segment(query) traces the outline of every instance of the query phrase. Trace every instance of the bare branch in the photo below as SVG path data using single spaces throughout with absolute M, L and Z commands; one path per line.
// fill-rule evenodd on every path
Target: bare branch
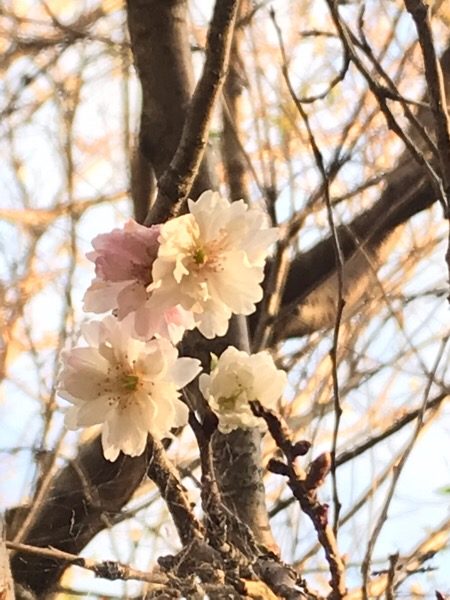
M 424 425 L 424 418 L 428 401 L 429 395 L 436 371 L 441 360 L 448 341 L 448 335 L 442 342 L 440 348 L 438 349 L 433 367 L 429 375 L 427 385 L 424 394 L 422 406 L 417 418 L 416 424 L 412 435 L 404 450 L 400 459 L 394 469 L 391 484 L 387 493 L 386 498 L 379 515 L 368 543 L 366 552 L 362 563 L 361 570 L 363 578 L 363 594 L 364 600 L 369 600 L 369 592 L 368 588 L 369 582 L 369 573 L 372 554 L 377 540 L 382 528 L 386 522 L 388 511 L 398 480 L 416 442 L 420 432 Z
M 188 196 L 200 165 L 208 138 L 208 130 L 214 108 L 226 75 L 233 31 L 239 0 L 223 0 L 216 3 L 208 34 L 204 69 L 195 89 L 186 117 L 178 148 L 168 168 L 158 180 L 158 194 L 152 206 L 146 219 L 146 224 L 160 223 L 166 221 L 168 217 L 178 211 L 182 203 Z
M 70 565 L 77 566 L 92 571 L 98 577 L 110 580 L 134 580 L 143 581 L 161 586 L 169 581 L 166 575 L 160 574 L 147 573 L 133 568 L 125 564 L 114 561 L 103 561 L 99 562 L 60 550 L 53 548 L 47 548 L 6 541 L 6 547 L 22 554 L 27 554 L 48 559 L 55 563 L 60 563 L 66 567 Z
M 450 139 L 449 120 L 446 96 L 442 70 L 436 52 L 432 33 L 428 6 L 421 0 L 405 0 L 405 6 L 415 21 L 425 66 L 425 75 L 427 82 L 429 103 L 433 114 L 439 158 L 440 170 L 443 181 L 443 198 L 448 208 L 450 205 Z
M 405 0 L 405 5 L 415 23 L 423 56 L 430 104 L 434 120 L 434 126 L 439 154 L 439 163 L 442 180 L 441 188 L 442 200 L 447 218 L 450 219 L 450 134 L 448 109 L 442 70 L 436 52 L 431 27 L 429 7 L 421 0 Z M 450 278 L 450 222 L 449 224 L 449 237 L 446 257 L 448 270 Z
M 187 19 L 187 3 L 183 0 L 127 0 L 127 17 L 134 60 L 142 90 L 142 104 L 139 133 L 139 142 L 132 159 L 132 191 L 136 217 L 140 223 L 144 221 L 155 191 L 155 183 L 167 169 L 178 147 L 193 87 L 193 78 Z M 203 160 L 193 190 L 197 197 L 201 191 L 213 188 L 207 162 Z

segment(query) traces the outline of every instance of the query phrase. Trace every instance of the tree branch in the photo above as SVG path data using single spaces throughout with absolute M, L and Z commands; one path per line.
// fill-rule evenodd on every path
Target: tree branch
M 329 595 L 330 600 L 339 600 L 345 597 L 346 592 L 345 575 L 345 568 L 339 553 L 334 533 L 328 521 L 328 505 L 322 503 L 318 500 L 317 493 L 318 489 L 323 483 L 331 468 L 331 457 L 329 453 L 322 454 L 311 463 L 307 471 L 300 468 L 296 462 L 297 457 L 302 456 L 309 450 L 310 444 L 306 441 L 293 442 L 291 434 L 287 428 L 273 411 L 265 409 L 259 402 L 255 401 L 250 404 L 255 415 L 264 419 L 268 427 L 269 431 L 277 446 L 283 453 L 285 460 L 271 459 L 267 468 L 272 472 L 287 477 L 289 485 L 302 510 L 311 520 L 317 533 L 319 542 L 323 549 L 328 563 L 331 577 L 330 584 L 333 592 Z
M 345 318 L 366 293 L 371 273 L 382 261 L 383 246 L 396 229 L 417 213 L 428 208 L 438 200 L 439 195 L 435 188 L 435 179 L 429 175 L 429 170 L 417 164 L 408 150 L 405 150 L 396 167 L 385 177 L 386 185 L 378 201 L 370 208 L 353 219 L 350 223 L 336 228 L 344 258 L 344 294 L 346 298 Z M 335 299 L 338 288 L 332 235 L 313 246 L 311 250 L 300 254 L 291 262 L 280 310 L 275 322 L 273 343 L 291 337 L 303 336 L 323 328 L 333 327 L 336 318 Z M 440 60 L 446 98 L 450 98 L 450 48 L 446 48 Z M 425 94 L 423 106 L 418 110 L 417 119 L 429 130 L 433 125 Z M 254 331 L 258 317 L 258 312 L 250 318 L 251 331 Z M 413 144 L 422 145 L 415 132 L 410 134 Z
M 181 137 L 177 150 L 167 169 L 158 180 L 158 195 L 146 218 L 146 225 L 164 222 L 171 214 L 175 214 L 183 202 L 188 196 L 200 165 L 208 138 L 208 130 L 214 108 L 226 74 L 233 31 L 239 0 L 222 0 L 216 2 L 208 34 L 204 69 L 195 89 L 185 120 Z
M 103 561 L 99 562 L 70 553 L 53 548 L 45 548 L 25 544 L 10 542 L 6 542 L 6 547 L 11 550 L 18 552 L 24 555 L 28 555 L 51 559 L 53 562 L 60 563 L 66 567 L 70 565 L 77 566 L 92 571 L 98 577 L 110 580 L 137 580 L 159 585 L 163 585 L 168 580 L 167 576 L 160 574 L 147 573 L 133 568 L 125 564 L 115 561 Z
M 155 187 L 155 178 L 159 179 L 167 168 L 177 149 L 191 96 L 193 85 L 193 78 L 187 21 L 186 0 L 127 0 L 127 17 L 133 55 L 142 90 L 142 104 L 138 146 L 135 150 L 132 162 L 132 192 L 136 219 L 140 222 L 144 222 Z M 207 161 L 203 160 L 194 187 L 195 196 L 212 187 Z

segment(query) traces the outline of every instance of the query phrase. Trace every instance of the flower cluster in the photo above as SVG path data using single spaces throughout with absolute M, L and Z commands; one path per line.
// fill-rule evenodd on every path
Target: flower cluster
M 188 410 L 180 398 L 180 390 L 201 371 L 199 360 L 179 357 L 175 347 L 186 331 L 196 327 L 208 339 L 225 334 L 232 314 L 250 315 L 261 298 L 265 261 L 270 247 L 277 237 L 276 228 L 269 228 L 263 211 L 249 208 L 243 201 L 231 203 L 214 192 L 206 191 L 194 202 L 189 199 L 189 213 L 149 228 L 130 220 L 122 228 L 97 236 L 92 242 L 94 250 L 86 255 L 95 264 L 95 277 L 84 295 L 84 310 L 96 313 L 112 312 L 101 320 L 88 323 L 81 329 L 87 345 L 64 351 L 58 386 L 59 395 L 71 404 L 66 415 L 66 427 L 75 428 L 102 425 L 102 445 L 105 458 L 114 462 L 120 451 L 131 456 L 143 454 L 149 433 L 159 439 L 170 434 L 170 429 L 187 424 Z M 219 420 L 219 430 L 226 433 L 236 428 L 262 427 L 262 421 L 253 415 L 249 402 L 256 399 L 271 408 L 282 394 L 286 378 L 284 373 L 276 368 L 270 355 L 265 351 L 251 356 L 230 346 L 218 359 L 211 375 L 202 374 L 199 382 L 201 391 Z

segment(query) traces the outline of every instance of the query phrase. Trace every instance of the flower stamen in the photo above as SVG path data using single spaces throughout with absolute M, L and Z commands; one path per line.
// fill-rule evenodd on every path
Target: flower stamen
M 198 248 L 194 251 L 193 258 L 194 262 L 198 265 L 203 265 L 206 261 L 207 258 L 206 253 L 203 248 Z
M 124 375 L 121 379 L 122 388 L 125 390 L 130 391 L 134 391 L 137 389 L 139 382 L 139 378 L 138 376 L 129 374 L 130 375 Z

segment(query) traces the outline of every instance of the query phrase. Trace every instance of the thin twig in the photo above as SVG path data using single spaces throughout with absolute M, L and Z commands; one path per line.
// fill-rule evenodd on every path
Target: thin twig
M 96 576 L 110 580 L 130 580 L 130 579 L 148 582 L 154 584 L 163 585 L 168 582 L 167 576 L 160 574 L 147 573 L 133 568 L 125 564 L 115 561 L 96 561 L 50 547 L 46 548 L 19 543 L 10 542 L 6 541 L 7 548 L 11 550 L 40 556 L 53 559 L 56 561 L 83 568 L 94 572 Z
M 450 136 L 448 110 L 442 71 L 435 49 L 431 27 L 429 8 L 422 0 L 404 0 L 406 8 L 413 18 L 417 29 L 419 41 L 423 56 L 430 106 L 434 118 L 436 138 L 439 155 L 440 169 L 443 182 L 444 199 L 449 210 L 450 204 Z
M 386 82 L 386 86 L 375 82 L 378 87 L 378 91 L 387 99 L 399 102 L 402 107 L 405 116 L 417 133 L 423 140 L 426 146 L 433 157 L 438 157 L 438 148 L 424 126 L 412 111 L 409 106 L 410 102 L 400 94 L 394 82 L 383 67 L 380 59 L 375 57 L 363 30 L 362 23 L 359 30 L 361 41 L 347 28 L 348 33 L 353 44 L 363 51 L 372 64 L 377 74 Z M 397 11 L 396 23 L 402 15 L 402 11 Z M 414 104 L 424 106 L 429 108 L 428 104 L 418 102 Z M 395 32 L 395 25 L 391 30 Z
M 401 418 L 394 420 L 392 425 L 379 433 L 373 436 L 366 441 L 355 447 L 338 455 L 336 459 L 336 466 L 339 467 L 361 455 L 365 452 L 404 428 L 408 424 L 417 418 L 423 407 L 419 407 L 404 414 Z M 446 398 L 448 398 L 448 392 L 440 394 L 428 402 L 426 407 L 426 411 L 436 411 Z M 279 502 L 269 513 L 271 519 L 294 502 L 293 497 Z M 385 477 L 392 469 L 392 465 L 390 463 L 377 480 L 377 488 L 384 481 Z M 340 526 L 347 523 L 349 512 L 340 519 Z M 427 424 L 432 419 L 434 415 L 430 415 L 427 420 Z M 357 501 L 351 510 L 357 507 L 360 501 Z M 362 502 L 367 496 L 366 494 L 361 499 Z M 396 457 L 395 462 L 398 462 Z
M 200 423 L 193 412 L 190 412 L 189 419 L 189 423 L 195 435 L 199 449 L 201 468 L 201 491 L 202 507 L 205 514 L 206 528 L 208 542 L 214 547 L 219 550 L 224 550 L 227 539 L 226 531 L 227 529 L 225 512 L 216 479 L 214 474 L 211 441 L 211 437 L 217 427 L 217 418 L 210 410 L 206 412 L 203 423 Z
M 334 529 L 336 534 L 338 525 L 341 506 L 338 493 L 335 461 L 340 422 L 342 413 L 338 375 L 338 364 L 337 353 L 342 316 L 345 305 L 343 273 L 344 269 L 344 257 L 334 220 L 328 175 L 322 155 L 309 122 L 309 118 L 295 92 L 289 75 L 287 59 L 281 32 L 275 17 L 275 12 L 271 10 L 270 15 L 276 30 L 283 61 L 282 68 L 285 81 L 292 99 L 305 124 L 307 130 L 309 141 L 317 167 L 322 177 L 324 194 L 328 220 L 331 233 L 335 257 L 338 287 L 338 296 L 336 302 L 336 312 L 332 347 L 330 351 L 330 356 L 332 364 L 332 377 L 335 419 L 331 452 L 332 466 L 332 479 L 334 514 Z
M 335 25 L 341 39 L 344 49 L 350 56 L 353 63 L 364 78 L 369 88 L 376 99 L 381 110 L 386 120 L 387 126 L 403 141 L 413 157 L 418 163 L 425 168 L 430 178 L 432 183 L 440 198 L 443 198 L 441 181 L 439 176 L 436 172 L 432 165 L 427 159 L 408 134 L 399 124 L 395 118 L 387 103 L 389 95 L 386 95 L 386 88 L 378 84 L 359 57 L 353 43 L 352 35 L 347 26 L 341 19 L 339 13 L 337 5 L 334 0 L 326 0 Z
M 394 591 L 395 578 L 396 570 L 399 559 L 399 552 L 390 556 L 389 557 L 389 566 L 387 582 L 385 600 L 395 600 Z
M 437 142 L 440 171 L 442 182 L 440 187 L 441 197 L 445 210 L 445 215 L 449 222 L 448 245 L 446 255 L 448 274 L 450 283 L 450 126 L 443 74 L 435 49 L 431 27 L 430 8 L 421 0 L 404 0 L 406 8 L 414 20 L 423 57 L 430 105 L 434 121 L 434 126 Z M 448 299 L 450 303 L 450 293 Z
M 336 465 L 340 466 L 352 460 L 374 446 L 402 429 L 406 425 L 417 418 L 424 410 L 424 405 L 408 412 L 398 419 L 397 419 L 388 427 L 379 433 L 366 439 L 363 443 L 349 450 L 343 452 L 336 457 Z M 437 407 L 449 396 L 448 392 L 443 392 L 425 404 L 425 411 L 427 411 Z
M 439 552 L 448 546 L 450 527 L 450 519 L 446 518 L 439 526 L 427 534 L 426 538 L 417 545 L 406 557 L 402 557 L 401 562 L 398 566 L 396 576 L 397 581 L 395 586 L 397 590 L 399 586 L 411 573 L 418 571 L 423 563 L 429 560 Z M 385 591 L 388 579 L 387 572 L 369 583 L 368 595 L 371 600 L 375 598 L 380 598 Z M 346 600 L 359 600 L 363 597 L 360 588 L 351 592 L 347 595 Z
M 431 387 L 434 382 L 435 375 L 450 336 L 446 336 L 443 340 L 437 353 L 433 367 L 429 375 L 427 385 L 425 390 L 421 409 L 418 415 L 415 428 L 410 440 L 406 446 L 397 464 L 394 468 L 391 484 L 387 492 L 385 501 L 379 515 L 368 543 L 366 553 L 362 563 L 361 570 L 363 581 L 362 591 L 364 600 L 369 600 L 369 594 L 368 590 L 371 559 L 374 548 L 379 535 L 387 519 L 389 507 L 392 499 L 400 476 L 421 431 L 424 425 L 424 419 Z
M 323 92 L 310 96 L 298 97 L 299 102 L 306 104 L 310 104 L 315 102 L 318 100 L 322 100 L 326 98 L 333 90 L 336 86 L 344 80 L 349 68 L 350 63 L 350 59 L 347 53 L 344 53 L 343 62 L 341 67 L 338 72 L 325 88 Z

